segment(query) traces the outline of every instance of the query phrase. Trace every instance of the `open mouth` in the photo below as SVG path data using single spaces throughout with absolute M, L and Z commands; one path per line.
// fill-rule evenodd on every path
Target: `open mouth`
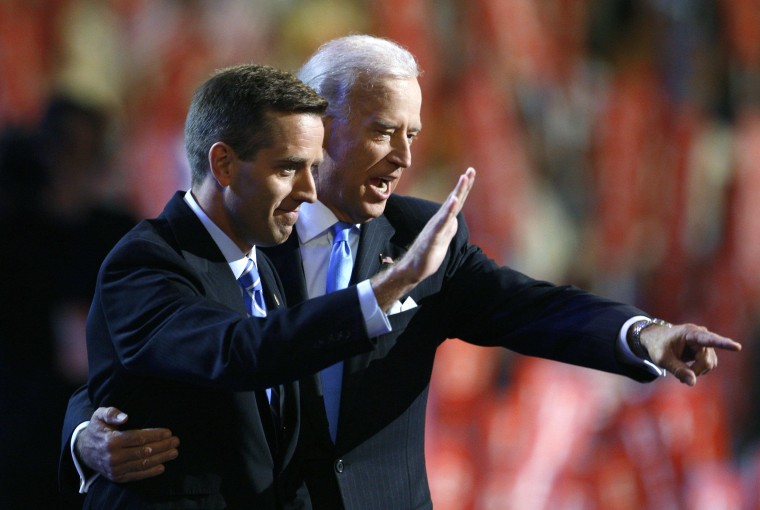
M 379 178 L 374 178 L 370 180 L 370 185 L 374 188 L 379 192 L 383 194 L 386 194 L 390 192 L 390 184 L 393 179 L 389 178 L 377 177 Z

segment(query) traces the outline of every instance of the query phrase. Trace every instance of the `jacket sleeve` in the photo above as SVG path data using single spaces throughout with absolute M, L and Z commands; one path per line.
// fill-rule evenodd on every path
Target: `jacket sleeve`
M 365 330 L 357 293 L 354 287 L 302 303 L 294 307 L 272 309 L 266 318 L 249 317 L 224 303 L 241 301 L 239 288 L 232 275 L 221 272 L 221 278 L 205 278 L 179 254 L 152 239 L 136 238 L 111 253 L 101 269 L 87 328 L 88 355 L 90 366 L 90 391 L 94 402 L 101 401 L 97 392 L 105 380 L 120 372 L 143 377 L 156 377 L 177 382 L 239 391 L 265 388 L 299 379 L 349 356 L 373 349 L 373 345 Z
M 77 426 L 84 422 L 89 420 L 93 413 L 94 409 L 89 399 L 86 386 L 81 386 L 70 398 L 64 419 L 62 433 L 58 473 L 60 490 L 68 493 L 73 492 L 77 492 L 79 484 L 79 477 L 73 462 L 70 443 L 72 435 Z
M 507 266 L 497 264 L 482 252 L 480 248 L 469 243 L 467 226 L 460 217 L 460 228 L 452 244 L 445 284 L 440 295 L 441 316 L 447 318 L 445 336 L 458 338 L 476 345 L 505 347 L 518 353 L 628 376 L 638 381 L 650 381 L 656 378 L 645 366 L 626 363 L 619 352 L 618 340 L 621 327 L 630 317 L 647 314 L 636 307 L 614 301 L 570 285 L 559 285 L 532 278 Z

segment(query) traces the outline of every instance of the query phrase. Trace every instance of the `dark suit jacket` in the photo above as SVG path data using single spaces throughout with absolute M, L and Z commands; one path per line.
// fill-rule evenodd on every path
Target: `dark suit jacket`
M 567 286 L 561 287 L 532 279 L 509 268 L 499 266 L 468 242 L 468 229 L 460 217 L 459 230 L 440 269 L 410 292 L 418 307 L 390 316 L 393 331 L 377 339 L 376 349 L 345 361 L 337 444 L 331 444 L 318 376 L 301 380 L 302 430 L 298 454 L 315 509 L 397 510 L 432 508 L 424 462 L 425 411 L 435 350 L 446 338 L 457 338 L 481 346 L 500 346 L 525 354 L 626 375 L 639 380 L 652 380 L 652 374 L 619 363 L 615 339 L 626 319 L 644 312 Z M 362 226 L 353 282 L 370 277 L 381 269 L 381 257 L 399 258 L 439 206 L 419 199 L 392 195 L 382 216 Z M 282 279 L 288 301 L 293 305 L 307 297 L 297 236 L 293 234 L 285 244 L 266 250 Z
M 246 317 L 240 288 L 215 243 L 178 192 L 158 218 L 140 223 L 117 244 L 102 265 L 88 321 L 89 397 L 95 406 L 116 406 L 129 414 L 129 428 L 168 427 L 182 440 L 180 457 L 166 464 L 166 474 L 147 481 L 118 485 L 101 477 L 89 488 L 84 507 L 104 508 L 279 508 L 279 501 L 296 498 L 284 475 L 293 453 L 299 425 L 296 380 L 346 357 L 371 349 L 373 343 L 367 338 L 355 288 L 335 296 L 285 309 L 280 284 L 265 255 L 258 254 L 258 264 L 270 311 L 266 319 Z M 280 404 L 282 429 L 275 429 L 264 389 L 286 382 Z

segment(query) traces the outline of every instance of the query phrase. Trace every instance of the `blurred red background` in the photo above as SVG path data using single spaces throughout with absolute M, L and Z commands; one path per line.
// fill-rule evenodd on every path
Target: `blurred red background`
M 50 205 L 55 215 L 75 215 L 84 202 L 118 206 L 136 219 L 157 214 L 174 191 L 190 185 L 182 144 L 182 124 L 192 90 L 216 68 L 253 60 L 293 71 L 325 40 L 352 32 L 366 32 L 394 39 L 415 53 L 423 69 L 423 132 L 399 192 L 440 200 L 456 174 L 471 164 L 479 177 L 465 210 L 473 241 L 494 259 L 538 278 L 575 285 L 637 305 L 672 322 L 697 322 L 745 344 L 742 354 L 722 354 L 720 367 L 689 390 L 670 377 L 647 386 L 607 375 L 449 341 L 438 352 L 428 416 L 428 467 L 436 509 L 760 509 L 759 380 L 754 371 L 760 300 L 760 0 L 723 0 L 308 0 L 182 0 L 1 0 L 0 5 L 0 125 L 4 132 L 37 129 L 51 98 L 63 95 L 103 112 L 108 120 L 97 171 L 77 177 L 65 173 Z M 52 369 L 68 391 L 87 375 L 80 337 L 86 298 L 77 303 L 56 304 L 54 339 Z M 40 478 L 27 481 L 38 490 L 54 483 L 54 465 L 38 470 Z M 8 186 L 0 193 L 4 212 L 18 198 Z M 5 455 L 3 473 L 23 469 Z M 48 403 L 61 418 L 65 400 Z

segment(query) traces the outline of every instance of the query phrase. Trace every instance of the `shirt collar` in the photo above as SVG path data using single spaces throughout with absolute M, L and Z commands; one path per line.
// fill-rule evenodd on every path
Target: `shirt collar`
M 296 223 L 296 228 L 301 244 L 307 243 L 324 233 L 339 220 L 331 210 L 321 202 L 317 201 L 313 203 L 304 203 L 300 206 L 298 219 Z M 361 228 L 357 224 L 356 228 Z
M 208 232 L 222 253 L 230 267 L 236 279 L 242 275 L 247 263 L 247 259 L 250 258 L 257 264 L 255 245 L 249 253 L 244 253 L 230 237 L 226 234 L 210 219 L 197 202 L 189 189 L 184 196 L 185 201 L 201 222 Z

